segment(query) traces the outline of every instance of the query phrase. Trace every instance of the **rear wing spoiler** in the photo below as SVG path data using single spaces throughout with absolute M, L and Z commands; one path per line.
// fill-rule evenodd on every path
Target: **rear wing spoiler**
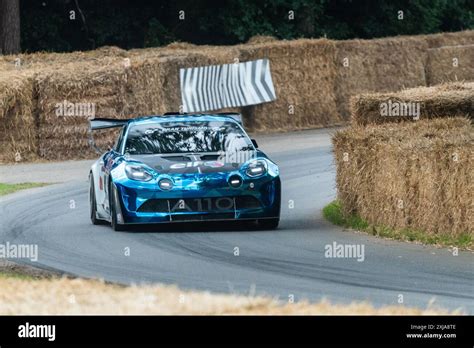
M 214 113 L 212 112 L 198 114 L 200 113 L 190 113 L 192 114 L 187 113 L 177 112 L 167 112 L 162 115 L 163 116 L 181 116 L 188 115 L 192 117 L 193 116 L 200 116 L 204 115 L 215 116 L 221 116 L 228 117 L 232 118 L 237 122 L 243 127 L 243 121 L 241 113 L 227 112 Z
M 113 128 L 122 127 L 128 123 L 129 119 L 119 119 L 99 118 L 95 118 L 90 120 L 89 125 L 89 137 L 88 141 L 90 146 L 99 154 L 103 153 L 104 151 L 96 146 L 93 135 L 92 131 L 96 130 Z
M 129 120 L 127 119 L 117 119 L 99 118 L 95 118 L 90 120 L 90 129 L 93 130 L 105 129 L 110 128 L 121 127 L 125 125 Z

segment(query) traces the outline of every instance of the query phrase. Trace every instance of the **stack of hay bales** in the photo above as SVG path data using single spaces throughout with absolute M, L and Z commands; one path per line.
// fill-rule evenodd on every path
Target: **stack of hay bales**
M 279 40 L 275 37 L 270 35 L 255 35 L 253 36 L 247 40 L 247 44 L 258 44 L 272 42 L 277 41 Z
M 219 47 L 203 46 L 196 49 L 193 45 L 182 47 L 168 46 L 163 49 L 155 49 L 133 50 L 130 53 L 131 67 L 129 71 L 126 90 L 129 108 L 126 112 L 131 115 L 158 114 L 173 111 L 179 111 L 182 103 L 181 99 L 179 73 L 180 69 L 201 66 L 228 64 L 233 63 L 238 54 L 233 47 Z
M 337 114 L 336 102 L 334 94 L 336 70 L 334 57 L 336 52 L 334 42 L 325 39 L 315 40 L 301 40 L 272 42 L 274 41 L 239 46 L 239 61 L 246 61 L 266 58 L 270 59 L 270 68 L 277 98 L 274 102 L 261 104 L 254 107 L 253 117 L 247 117 L 246 121 L 254 131 L 284 131 L 320 127 L 340 124 L 344 121 Z
M 383 116 L 380 110 L 388 105 L 397 103 L 412 107 L 419 105 L 419 118 L 423 119 L 428 118 L 447 117 L 462 116 L 474 118 L 474 82 L 468 83 L 448 83 L 431 87 L 422 87 L 403 90 L 399 92 L 366 94 L 358 95 L 351 98 L 352 116 L 352 124 L 365 125 L 373 123 L 400 122 L 410 120 L 416 121 L 412 115 L 404 116 Z
M 60 70 L 46 69 L 37 75 L 39 120 L 39 154 L 42 158 L 59 160 L 71 158 L 88 158 L 94 153 L 88 142 L 88 134 L 89 118 L 99 117 L 124 118 L 124 92 L 127 76 L 127 68 L 122 58 L 112 58 L 106 57 L 92 62 L 87 60 L 63 64 Z M 98 137 L 100 145 L 110 146 L 114 139 L 111 133 L 111 137 Z
M 0 161 L 13 161 L 12 153 L 20 152 L 22 159 L 33 158 L 38 155 L 44 159 L 62 159 L 85 158 L 96 156 L 88 144 L 87 116 L 58 116 L 58 104 L 73 103 L 94 104 L 96 117 L 127 118 L 179 110 L 181 105 L 179 70 L 183 68 L 248 61 L 263 58 L 269 58 L 277 101 L 253 106 L 221 110 L 243 112 L 245 127 L 250 131 L 284 131 L 337 125 L 348 122 L 349 95 L 373 91 L 388 92 L 405 87 L 425 85 L 427 80 L 471 78 L 474 68 L 468 64 L 470 52 L 469 44 L 474 43 L 474 31 L 370 40 L 351 40 L 338 42 L 324 39 L 310 40 L 277 41 L 269 37 L 256 37 L 246 44 L 233 46 L 198 46 L 185 43 L 174 43 L 162 48 L 139 49 L 127 51 L 114 47 L 104 47 L 90 52 L 21 54 L 13 56 L 0 56 L 0 115 L 5 120 L 0 131 Z M 446 65 L 447 56 L 459 52 L 461 68 L 452 73 Z M 112 145 L 115 131 L 105 131 L 97 137 L 102 148 Z M 460 48 L 436 48 L 447 45 Z M 19 60 L 21 67 L 14 66 Z M 346 57 L 349 65 L 344 67 Z
M 125 91 L 124 99 L 126 100 L 124 113 L 128 115 L 133 115 L 137 116 L 149 114 L 159 114 L 163 112 L 163 92 L 166 87 L 161 74 L 162 65 L 160 61 L 161 57 L 144 58 L 144 57 L 137 56 L 130 59 L 130 67 L 127 73 L 127 78 L 124 93 Z
M 338 110 L 345 120 L 349 120 L 350 112 L 350 96 L 365 92 L 382 92 L 395 91 L 407 87 L 425 86 L 425 74 L 424 67 L 426 50 L 429 48 L 427 42 L 416 37 L 394 38 L 370 40 L 351 40 L 336 42 L 337 54 L 336 58 L 337 64 L 336 90 L 335 91 Z
M 36 124 L 34 114 L 35 105 L 33 101 L 34 87 L 34 74 L 30 71 L 19 71 L 5 67 L 0 76 L 0 161 L 10 162 L 17 161 L 32 160 L 36 158 L 37 149 Z
M 474 30 L 466 30 L 464 31 L 454 32 L 436 33 L 438 34 L 421 35 L 415 36 L 421 39 L 428 42 L 429 47 L 432 48 L 446 46 L 465 45 L 469 45 L 474 43 Z
M 65 101 L 73 103 L 94 103 L 96 117 L 127 118 L 153 114 L 161 114 L 168 111 L 179 111 L 181 103 L 179 80 L 179 68 L 230 63 L 235 54 L 232 50 L 212 48 L 197 50 L 167 47 L 163 49 L 132 50 L 125 55 L 107 55 L 91 59 L 83 59 L 74 63 L 66 62 L 59 71 L 47 71 L 37 76 L 38 92 L 38 102 L 40 115 L 39 138 L 39 152 L 41 157 L 49 159 L 88 158 L 95 154 L 89 145 L 88 118 L 79 116 L 57 116 L 57 106 Z M 117 135 L 116 131 L 107 130 L 93 133 L 98 147 L 104 149 L 112 145 Z
M 380 124 L 379 119 L 373 116 L 377 97 L 379 103 L 386 100 L 385 96 L 377 95 L 356 98 L 357 111 L 361 114 L 353 119 L 352 127 L 336 133 L 333 140 L 337 171 L 336 181 L 338 190 L 338 197 L 346 215 L 357 213 L 371 224 L 386 226 L 399 229 L 408 228 L 423 231 L 429 234 L 449 234 L 453 236 L 464 233 L 474 233 L 474 205 L 472 194 L 474 187 L 474 130 L 470 119 L 463 117 L 452 117 L 462 115 L 466 110 L 466 92 L 471 100 L 469 115 L 473 113 L 474 90 L 471 84 L 467 86 L 455 84 L 426 89 L 424 94 L 421 89 L 409 90 L 391 96 L 403 101 L 413 92 L 412 100 L 417 100 L 418 96 L 433 93 L 432 106 L 418 122 L 384 123 Z M 362 117 L 363 110 L 367 110 L 370 116 Z M 435 98 L 439 99 L 440 103 L 435 103 Z M 429 114 L 430 110 L 437 114 Z M 451 103 L 445 102 L 451 98 Z
M 234 63 L 237 53 L 235 48 L 230 46 L 220 47 L 214 47 L 208 46 L 200 49 L 190 50 L 187 51 L 186 55 L 181 55 L 176 58 L 173 56 L 168 56 L 163 58 L 161 73 L 162 73 L 164 84 L 167 87 L 163 89 L 163 98 L 164 110 L 178 111 L 180 106 L 182 105 L 179 73 L 181 68 L 189 68 L 199 66 L 217 65 Z
M 10 70 L 15 67 L 15 63 L 19 64 L 22 69 L 34 69 L 38 71 L 48 68 L 58 69 L 63 65 L 68 63 L 83 62 L 85 61 L 91 63 L 96 62 L 105 57 L 120 57 L 124 58 L 127 57 L 127 51 L 113 46 L 104 46 L 92 51 L 76 51 L 68 53 L 39 52 L 31 54 L 21 54 L 0 56 L 0 70 L 4 70 L 5 67 Z
M 368 40 L 344 40 L 335 42 L 337 50 L 336 61 L 337 71 L 335 95 L 339 112 L 345 120 L 349 120 L 350 114 L 350 97 L 361 93 L 397 91 L 401 89 L 427 85 L 427 80 L 432 84 L 451 81 L 474 79 L 474 73 L 472 49 L 464 48 L 474 43 L 474 30 L 455 33 L 443 33 L 427 35 L 409 36 Z M 461 58 L 462 66 L 453 74 L 450 65 L 452 60 L 435 64 L 441 60 L 440 53 L 445 60 L 448 50 L 439 53 L 435 50 L 442 46 L 451 46 L 450 53 Z
M 0 113 L 5 121 L 0 126 L 2 145 L 0 153 L 0 161 L 7 162 L 37 159 L 58 159 L 87 158 L 93 156 L 93 150 L 88 144 L 88 123 L 87 116 L 75 115 L 57 115 L 57 105 L 66 101 L 70 103 L 93 103 L 97 116 L 121 117 L 121 107 L 120 99 L 123 94 L 116 87 L 122 84 L 117 82 L 123 77 L 117 63 L 122 62 L 126 51 L 113 47 L 104 47 L 97 50 L 88 52 L 23 54 L 0 57 L 0 100 Z M 113 143 L 115 136 L 109 133 L 99 137 L 98 143 L 107 146 Z
M 433 85 L 442 83 L 447 81 L 470 80 L 474 80 L 474 44 L 468 45 L 445 46 L 428 50 L 428 58 L 426 66 L 427 82 L 428 85 Z

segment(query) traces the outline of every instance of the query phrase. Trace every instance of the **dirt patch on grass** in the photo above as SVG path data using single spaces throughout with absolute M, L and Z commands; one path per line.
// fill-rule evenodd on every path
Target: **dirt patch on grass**
M 55 277 L 59 277 L 63 274 L 55 271 L 42 269 L 27 265 L 22 265 L 11 262 L 7 260 L 0 259 L 0 283 L 3 278 L 9 278 L 32 279 L 49 279 Z

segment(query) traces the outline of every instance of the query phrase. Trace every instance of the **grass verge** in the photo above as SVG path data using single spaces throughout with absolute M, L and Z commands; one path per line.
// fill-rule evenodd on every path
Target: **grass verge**
M 327 205 L 323 208 L 323 216 L 329 221 L 339 226 L 356 230 L 363 231 L 375 236 L 405 241 L 416 242 L 432 245 L 447 247 L 457 247 L 461 249 L 474 250 L 474 239 L 470 234 L 466 233 L 455 236 L 445 235 L 433 235 L 427 234 L 421 231 L 406 228 L 404 229 L 395 229 L 380 225 L 374 225 L 370 224 L 359 216 L 355 214 L 347 217 L 343 215 L 340 201 L 335 200 Z
M 0 281 L 3 279 L 10 279 L 8 278 L 14 279 L 31 280 L 38 279 L 30 275 L 19 272 L 8 270 L 1 270 L 0 273 Z
M 58 277 L 61 275 L 59 272 L 55 272 L 42 269 L 27 265 L 16 264 L 16 263 L 0 258 L 0 280 L 10 278 L 26 280 L 31 280 Z
M 20 190 L 32 188 L 45 186 L 49 184 L 45 183 L 24 183 L 14 184 L 0 183 L 0 196 L 2 196 L 8 194 L 13 193 Z

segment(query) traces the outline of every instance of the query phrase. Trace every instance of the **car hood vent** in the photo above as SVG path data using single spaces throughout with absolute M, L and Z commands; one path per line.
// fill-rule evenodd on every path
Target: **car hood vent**
M 192 158 L 188 156 L 174 155 L 172 156 L 162 156 L 162 158 L 168 160 L 168 161 L 179 162 L 188 162 L 193 160 Z
M 209 155 L 203 155 L 199 156 L 202 161 L 213 161 L 217 160 L 222 156 L 218 154 L 211 154 Z

